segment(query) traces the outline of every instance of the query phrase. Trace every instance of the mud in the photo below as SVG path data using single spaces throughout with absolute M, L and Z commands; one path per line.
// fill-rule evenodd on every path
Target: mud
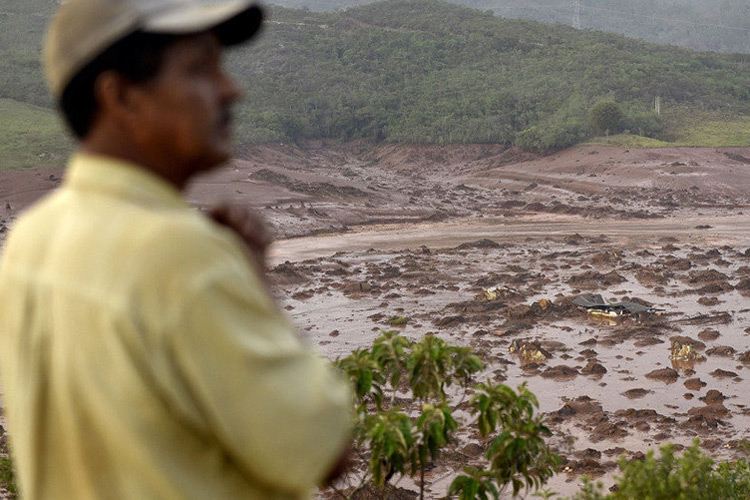
M 266 218 L 279 239 L 270 252 L 269 273 L 281 306 L 301 329 L 301 334 L 331 359 L 368 344 L 398 316 L 406 321 L 397 327 L 413 340 L 430 333 L 477 350 L 488 365 L 479 379 L 490 378 L 514 386 L 525 382 L 538 397 L 553 433 L 552 444 L 565 461 L 551 488 L 569 494 L 583 473 L 599 477 L 610 485 L 617 457 L 640 458 L 648 448 L 670 440 L 683 447 L 698 437 L 707 451 L 719 458 L 733 457 L 739 440 L 750 437 L 750 407 L 744 403 L 746 370 L 750 362 L 750 307 L 747 302 L 750 278 L 750 192 L 749 149 L 630 150 L 584 147 L 542 158 L 493 145 L 440 147 L 309 144 L 305 147 L 265 146 L 245 149 L 229 167 L 202 177 L 188 189 L 188 198 L 199 208 L 224 199 L 256 208 Z M 0 204 L 0 223 L 8 226 L 23 207 L 59 183 L 60 171 L 50 180 L 48 172 L 2 172 L 5 202 Z M 594 292 L 611 301 L 639 301 L 665 310 L 663 314 L 614 319 L 592 317 L 571 303 L 577 295 Z M 452 476 L 481 457 L 469 447 L 465 453 L 450 455 L 429 474 L 434 481 L 428 497 L 442 497 Z M 673 357 L 674 340 L 705 358 Z M 397 487 L 413 491 L 413 483 L 403 479 Z M 497 289 L 493 300 L 482 290 Z

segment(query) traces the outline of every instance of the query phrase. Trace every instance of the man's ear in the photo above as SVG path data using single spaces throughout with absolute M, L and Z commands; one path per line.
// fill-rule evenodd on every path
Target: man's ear
M 137 108 L 135 101 L 135 87 L 131 81 L 116 71 L 105 71 L 98 76 L 94 84 L 94 96 L 97 103 L 98 112 L 102 116 L 106 116 L 124 124 L 123 121 L 129 122 L 135 119 L 134 113 Z

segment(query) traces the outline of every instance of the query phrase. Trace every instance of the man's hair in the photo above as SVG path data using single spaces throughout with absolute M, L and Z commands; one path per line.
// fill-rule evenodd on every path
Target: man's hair
M 160 71 L 166 49 L 181 37 L 174 35 L 154 34 L 137 31 L 118 41 L 86 66 L 73 77 L 63 92 L 59 104 L 66 122 L 77 138 L 82 139 L 87 136 L 96 116 L 98 105 L 94 92 L 94 85 L 100 74 L 106 71 L 116 71 L 135 84 L 145 84 L 155 78 Z

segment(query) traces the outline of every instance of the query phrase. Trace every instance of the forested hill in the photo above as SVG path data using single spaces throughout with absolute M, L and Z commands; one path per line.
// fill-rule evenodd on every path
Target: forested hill
M 573 25 L 577 18 L 581 28 L 609 31 L 657 43 L 677 45 L 698 50 L 708 50 L 726 52 L 750 52 L 750 3 L 746 0 L 491 0 L 448 0 L 454 3 L 484 10 L 492 10 L 495 15 L 511 18 L 522 18 Z M 304 6 L 316 11 L 331 11 L 344 9 L 369 3 L 374 0 L 271 0 L 274 4 L 299 8 Z
M 347 140 L 361 138 L 402 142 L 460 143 L 495 142 L 546 150 L 574 144 L 597 133 L 589 119 L 589 109 L 600 100 L 615 100 L 624 114 L 617 127 L 642 135 L 666 139 L 676 121 L 707 115 L 750 116 L 750 55 L 721 55 L 660 46 L 610 34 L 524 20 L 501 19 L 486 12 L 432 0 L 391 0 L 331 14 L 273 7 L 260 41 L 231 53 L 229 63 L 248 93 L 237 113 L 240 140 L 245 143 L 321 138 Z M 0 33 L 11 27 L 16 38 L 4 37 L 0 53 L 1 97 L 52 107 L 42 83 L 38 61 L 38 31 L 44 11 L 0 17 Z M 654 98 L 661 98 L 664 115 L 658 118 L 653 111 Z M 10 26 L 28 18 L 30 28 Z M 17 6 L 27 0 L 3 0 Z
M 249 90 L 242 114 L 246 139 L 259 140 L 287 137 L 369 138 L 403 142 L 529 142 L 545 149 L 570 145 L 592 134 L 587 121 L 588 110 L 598 100 L 611 99 L 621 104 L 629 118 L 627 128 L 642 135 L 659 135 L 660 125 L 652 111 L 655 97 L 661 97 L 664 110 L 716 111 L 742 115 L 750 113 L 750 55 L 721 55 L 655 45 L 616 35 L 530 21 L 502 19 L 485 12 L 431 0 L 390 0 L 335 13 L 317 13 L 275 8 L 261 42 L 232 57 Z

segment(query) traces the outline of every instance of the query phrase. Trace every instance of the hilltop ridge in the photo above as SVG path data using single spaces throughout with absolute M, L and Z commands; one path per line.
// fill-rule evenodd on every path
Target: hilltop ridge
M 734 122 L 743 131 L 750 109 L 750 54 L 724 55 L 656 45 L 611 34 L 525 20 L 501 19 L 487 12 L 433 0 L 388 0 L 336 13 L 317 13 L 301 9 L 271 8 L 265 31 L 256 43 L 231 52 L 229 65 L 248 94 L 236 112 L 239 143 L 244 144 L 330 139 L 345 141 L 360 139 L 401 143 L 494 143 L 519 146 L 538 151 L 556 150 L 596 136 L 587 116 L 590 107 L 600 100 L 616 100 L 623 112 L 622 130 L 634 136 L 656 139 L 661 144 L 745 146 L 748 134 L 729 132 L 717 142 L 685 129 L 700 122 Z M 54 2 L 25 4 L 17 0 L 5 0 L 7 10 L 0 14 L 0 76 L 0 97 L 52 108 L 41 74 L 39 55 L 43 27 Z M 652 108 L 656 96 L 662 100 L 662 115 L 657 117 Z M 649 144 L 636 137 L 635 144 Z

